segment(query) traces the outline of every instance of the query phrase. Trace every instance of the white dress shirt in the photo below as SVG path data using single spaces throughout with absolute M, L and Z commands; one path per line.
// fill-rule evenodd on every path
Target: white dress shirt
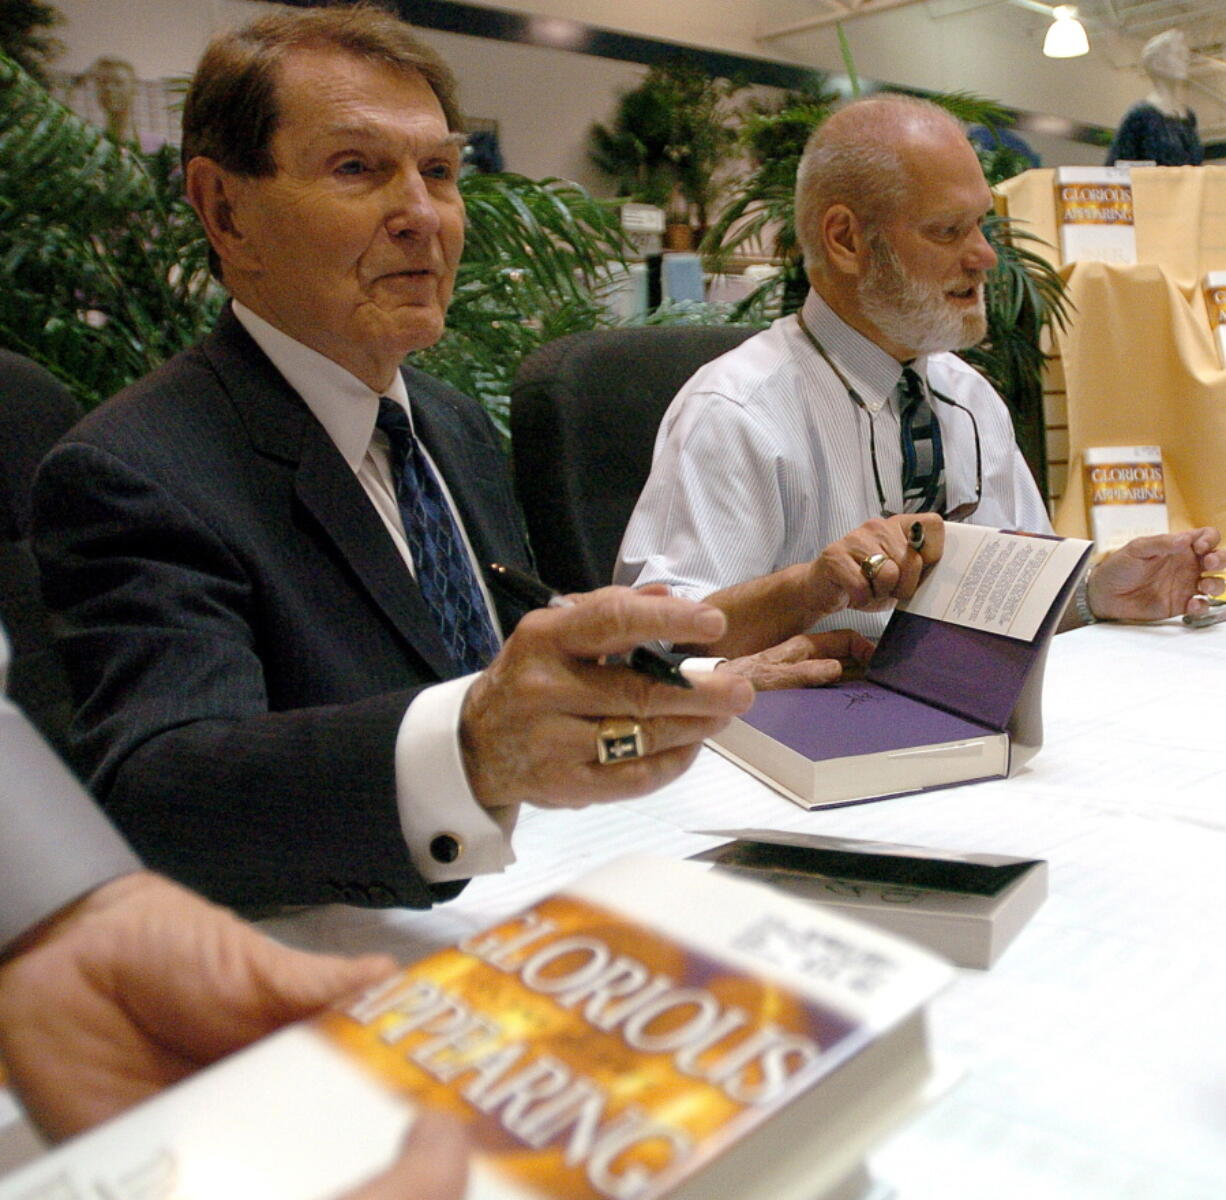
M 903 365 L 841 320 L 812 290 L 801 313 L 807 326 L 864 402 L 863 410 L 849 397 L 848 390 L 790 315 L 704 367 L 686 383 L 665 414 L 656 439 L 652 470 L 623 538 L 614 582 L 625 584 L 666 583 L 675 593 L 694 599 L 818 556 L 822 549 L 881 512 L 870 456 L 869 422 L 873 425 L 877 464 L 888 509 L 902 512 L 902 458 L 896 389 Z M 947 511 L 974 499 L 977 485 L 974 429 L 970 416 L 939 399 L 941 393 L 972 411 L 982 449 L 982 499 L 970 521 L 998 528 L 1050 533 L 1048 513 L 1016 444 L 1008 410 L 986 380 L 953 353 L 923 355 L 912 364 L 928 384 L 944 447 Z M 872 638 L 880 635 L 889 614 L 843 611 L 818 623 L 817 629 L 851 627 Z
M 414 866 L 428 882 L 445 882 L 500 870 L 515 859 L 509 841 L 519 809 L 514 804 L 493 810 L 481 806 L 473 795 L 465 773 L 459 741 L 459 714 L 468 689 L 478 676 L 471 674 L 424 689 L 410 704 L 401 723 L 395 747 L 397 798 L 401 826 Z M 385 526 L 407 568 L 415 577 L 416 569 L 405 534 L 393 483 L 387 437 L 376 425 L 381 394 L 402 405 L 412 421 L 404 379 L 398 371 L 384 393 L 375 392 L 343 367 L 272 326 L 236 300 L 233 312 L 280 373 L 308 405 L 355 474 Z M 502 629 L 445 480 L 431 462 L 462 535 L 498 636 Z M 460 855 L 451 863 L 439 863 L 429 852 L 430 843 L 441 834 L 451 834 L 460 846 Z

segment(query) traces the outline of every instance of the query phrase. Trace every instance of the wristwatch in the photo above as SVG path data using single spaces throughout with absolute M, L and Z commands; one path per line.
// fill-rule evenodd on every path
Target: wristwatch
M 1092 611 L 1088 597 L 1088 585 L 1095 566 L 1091 565 L 1085 572 L 1076 586 L 1074 593 L 1074 603 L 1075 609 L 1083 624 L 1087 625 L 1098 623 L 1099 619 Z

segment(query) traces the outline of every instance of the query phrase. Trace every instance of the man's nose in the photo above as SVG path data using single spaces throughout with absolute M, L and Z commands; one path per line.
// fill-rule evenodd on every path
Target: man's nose
M 985 272 L 991 270 L 997 262 L 997 256 L 981 227 L 976 227 L 967 244 L 963 258 L 963 264 L 965 269 Z
M 425 180 L 416 169 L 406 169 L 393 181 L 388 201 L 387 229 L 391 237 L 429 237 L 436 233 L 440 224 L 439 213 Z

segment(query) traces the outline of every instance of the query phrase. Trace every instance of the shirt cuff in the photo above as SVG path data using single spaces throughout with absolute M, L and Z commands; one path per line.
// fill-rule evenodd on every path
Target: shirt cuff
M 427 883 L 440 883 L 468 879 L 475 875 L 500 871 L 516 860 L 509 841 L 518 815 L 518 804 L 489 810 L 478 803 L 470 788 L 464 768 L 459 736 L 460 716 L 466 693 L 478 675 L 472 674 L 424 689 L 410 704 L 401 723 L 395 746 L 395 776 L 400 823 L 412 862 Z

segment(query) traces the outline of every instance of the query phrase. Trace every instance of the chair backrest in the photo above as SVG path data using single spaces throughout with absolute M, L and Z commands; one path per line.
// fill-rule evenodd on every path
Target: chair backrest
M 700 366 L 737 346 L 756 330 L 735 326 L 648 326 L 575 333 L 548 343 L 523 361 L 512 389 L 510 419 L 515 483 L 542 579 L 564 592 L 587 590 L 610 582 L 621 537 L 650 470 L 655 436 L 664 411 L 682 385 Z
M 41 601 L 35 562 L 28 543 L 32 483 L 37 466 L 54 443 L 78 420 L 82 413 L 71 393 L 42 367 L 17 354 L 0 349 L 0 615 L 13 648 L 8 680 L 8 692 L 50 741 L 62 749 L 71 706 L 69 689 L 61 662 L 52 642 L 47 613 Z

